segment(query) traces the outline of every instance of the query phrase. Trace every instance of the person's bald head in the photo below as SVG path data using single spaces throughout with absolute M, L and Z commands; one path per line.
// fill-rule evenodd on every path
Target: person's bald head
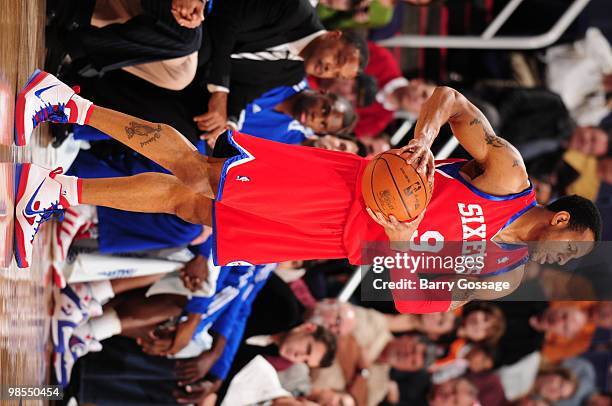
M 315 305 L 310 321 L 322 325 L 336 335 L 346 335 L 352 333 L 356 325 L 356 317 L 354 309 L 351 304 L 344 302 L 340 302 L 335 299 L 324 299 Z

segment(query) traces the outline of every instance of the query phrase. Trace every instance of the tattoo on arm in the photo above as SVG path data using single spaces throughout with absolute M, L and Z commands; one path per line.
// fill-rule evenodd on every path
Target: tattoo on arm
M 495 135 L 484 130 L 484 137 L 487 144 L 490 145 L 495 148 L 501 148 L 506 147 L 506 145 L 504 141 L 499 137 Z
M 155 127 L 145 123 L 140 123 L 133 121 L 131 121 L 128 126 L 125 127 L 125 131 L 128 139 L 132 139 L 136 135 L 145 138 L 147 138 L 140 142 L 140 146 L 143 147 L 158 140 L 162 134 L 162 128 L 160 124 Z
M 513 163 L 512 167 L 516 167 L 519 166 L 519 161 L 515 159 L 513 162 Z
M 503 139 L 488 131 L 487 129 L 480 119 L 475 117 L 469 122 L 469 126 L 480 125 L 483 130 L 484 134 L 485 142 L 486 140 L 487 145 L 490 145 L 495 148 L 502 148 L 507 146 Z

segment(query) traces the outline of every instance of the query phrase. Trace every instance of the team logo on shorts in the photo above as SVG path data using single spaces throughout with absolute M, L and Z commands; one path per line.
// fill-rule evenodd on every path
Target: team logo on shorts
M 236 177 L 237 182 L 238 181 L 245 182 L 249 182 L 250 180 L 250 178 L 246 176 L 240 176 L 240 175 Z
M 507 256 L 497 259 L 497 264 L 502 264 L 509 261 L 509 258 Z

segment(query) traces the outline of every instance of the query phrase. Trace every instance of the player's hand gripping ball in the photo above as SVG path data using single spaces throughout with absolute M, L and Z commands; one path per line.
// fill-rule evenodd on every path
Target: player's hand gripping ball
M 379 154 L 372 159 L 364 171 L 362 178 L 362 192 L 365 203 L 374 213 L 381 213 L 388 218 L 392 214 L 400 223 L 414 220 L 423 212 L 431 198 L 433 190 L 433 157 L 428 157 L 431 153 L 427 150 L 416 164 L 423 172 L 418 172 L 416 168 L 407 162 L 410 158 L 410 152 L 403 150 L 392 150 Z

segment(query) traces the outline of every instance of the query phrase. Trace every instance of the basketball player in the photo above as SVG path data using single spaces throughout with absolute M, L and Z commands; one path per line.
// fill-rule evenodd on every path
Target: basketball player
M 27 141 L 34 127 L 41 121 L 55 121 L 91 125 L 166 168 L 173 174 L 147 173 L 129 177 L 108 179 L 77 179 L 30 164 L 23 164 L 18 171 L 19 184 L 16 207 L 16 257 L 20 267 L 27 267 L 31 261 L 32 241 L 40 224 L 69 205 L 88 204 L 132 211 L 175 214 L 189 222 L 212 225 L 215 231 L 214 261 L 222 266 L 240 261 L 256 264 L 295 260 L 347 257 L 354 264 L 362 263 L 361 250 L 363 242 L 423 240 L 468 241 L 474 238 L 484 241 L 517 243 L 538 242 L 531 255 L 536 261 L 562 263 L 586 254 L 590 247 L 575 241 L 597 241 L 601 236 L 600 214 L 591 202 L 575 196 L 561 199 L 546 207 L 538 206 L 520 155 L 508 142 L 496 136 L 484 115 L 456 90 L 439 86 L 424 105 L 415 128 L 415 138 L 405 147 L 395 151 L 413 165 L 436 186 L 427 209 L 415 222 L 403 223 L 366 209 L 360 190 L 361 176 L 368 160 L 355 155 L 276 143 L 236 132 L 228 134 L 229 143 L 236 148 L 236 155 L 226 159 L 204 157 L 174 129 L 166 125 L 153 123 L 94 105 L 48 73 L 36 72 L 18 97 L 16 108 L 16 138 Z M 442 125 L 449 122 L 456 137 L 474 159 L 467 162 L 442 163 L 436 170 L 430 148 Z M 425 311 L 442 311 L 453 307 L 453 303 L 441 301 L 439 306 Z

